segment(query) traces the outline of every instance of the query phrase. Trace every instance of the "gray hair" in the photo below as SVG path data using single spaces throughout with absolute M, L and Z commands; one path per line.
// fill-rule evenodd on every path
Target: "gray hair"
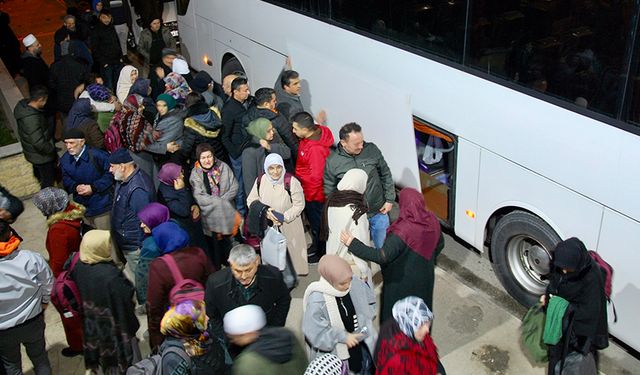
M 254 262 L 258 257 L 258 256 L 254 248 L 248 245 L 244 244 L 240 244 L 233 247 L 230 252 L 228 260 L 231 264 L 231 262 L 241 267 L 249 265 Z
M 66 22 L 67 20 L 71 20 L 76 21 L 76 17 L 74 15 L 68 14 L 63 18 L 63 22 L 67 23 Z

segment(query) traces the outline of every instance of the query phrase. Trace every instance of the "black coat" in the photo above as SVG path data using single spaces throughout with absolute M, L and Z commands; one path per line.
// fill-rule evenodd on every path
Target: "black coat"
M 91 35 L 90 42 L 93 52 L 95 61 L 98 67 L 102 67 L 106 65 L 114 65 L 119 64 L 122 57 L 122 53 L 119 40 L 113 24 L 105 25 L 100 21 L 96 26 Z
M 154 102 L 160 94 L 164 93 L 165 89 L 165 83 L 163 79 L 159 78 L 156 72 L 156 68 L 159 67 L 163 68 L 165 78 L 171 71 L 172 73 L 172 69 L 161 62 L 160 64 L 151 67 L 149 73 L 150 85 L 152 89 L 151 97 L 153 98 Z
M 55 98 L 54 108 L 61 112 L 68 113 L 75 100 L 74 95 L 75 88 L 86 80 L 90 72 L 90 67 L 74 57 L 70 55 L 65 55 L 58 61 L 52 64 L 49 84 L 49 88 L 56 93 Z
M 249 304 L 259 305 L 265 312 L 268 326 L 284 326 L 290 306 L 291 298 L 279 270 L 269 265 L 260 265 L 256 274 L 256 293 L 249 301 L 245 301 L 238 286 L 239 284 L 233 276 L 230 268 L 225 268 L 211 275 L 207 281 L 205 289 L 205 298 L 207 314 L 219 330 L 222 326 L 222 319 L 226 313 L 238 307 Z
M 225 104 L 221 114 L 224 130 L 223 129 L 222 141 L 230 156 L 235 159 L 240 158 L 242 152 L 251 141 L 251 137 L 248 133 L 244 125 L 243 118 L 246 113 L 246 110 L 243 104 L 231 97 Z
M 21 70 L 21 74 L 27 79 L 30 89 L 38 85 L 48 87 L 50 71 L 49 67 L 41 57 L 36 57 L 28 52 L 24 52 L 21 58 L 22 69 Z

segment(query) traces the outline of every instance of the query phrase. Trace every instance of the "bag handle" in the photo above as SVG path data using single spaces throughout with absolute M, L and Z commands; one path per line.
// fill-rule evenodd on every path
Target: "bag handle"
M 159 258 L 163 260 L 169 269 L 176 284 L 183 280 L 184 279 L 175 261 L 171 255 L 167 254 Z

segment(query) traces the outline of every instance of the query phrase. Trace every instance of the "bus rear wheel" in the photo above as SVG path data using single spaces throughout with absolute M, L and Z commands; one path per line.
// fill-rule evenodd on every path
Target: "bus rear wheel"
M 507 292 L 521 304 L 528 307 L 534 304 L 545 291 L 547 283 L 542 277 L 550 272 L 552 252 L 560 238 L 550 226 L 538 217 L 530 213 L 522 211 L 514 211 L 501 218 L 494 229 L 491 240 L 491 251 L 494 271 Z

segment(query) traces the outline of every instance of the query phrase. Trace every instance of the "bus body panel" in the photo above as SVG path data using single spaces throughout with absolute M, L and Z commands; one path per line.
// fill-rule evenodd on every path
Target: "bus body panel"
M 455 234 L 468 243 L 473 245 L 482 252 L 484 246 L 475 246 L 477 227 L 483 227 L 478 221 L 477 217 L 470 217 L 467 212 L 468 210 L 477 215 L 478 209 L 478 189 L 480 178 L 481 148 L 477 145 L 470 142 L 463 138 L 458 138 L 456 160 L 455 194 L 454 225 Z
M 618 317 L 618 323 L 613 323 L 613 313 L 610 305 L 608 307 L 609 331 L 618 338 L 628 343 L 632 343 L 640 337 L 640 324 L 635 320 L 640 310 L 639 270 L 640 262 L 640 223 L 608 209 L 604 209 L 603 222 L 597 251 L 612 267 L 614 271 L 611 297 L 616 309 Z
M 192 56 L 192 61 L 201 60 L 206 46 L 215 50 L 213 77 L 218 79 L 223 56 L 230 52 L 239 59 L 247 71 L 252 91 L 263 86 L 272 87 L 284 63 L 284 56 L 291 56 L 294 69 L 300 72 L 304 85 L 303 101 L 316 115 L 322 108 L 327 110 L 328 124 L 337 138 L 337 131 L 344 123 L 355 121 L 362 125 L 366 140 L 378 144 L 398 184 L 418 187 L 419 180 L 412 115 L 458 136 L 454 229 L 457 235 L 482 251 L 484 246 L 486 224 L 493 213 L 503 207 L 519 207 L 535 214 L 552 227 L 561 238 L 580 237 L 590 249 L 600 249 L 619 275 L 613 285 L 620 300 L 624 300 L 619 323 L 612 327 L 631 347 L 640 348 L 640 339 L 633 317 L 638 310 L 639 273 L 635 269 L 639 263 L 631 244 L 637 244 L 638 229 L 640 178 L 637 167 L 640 156 L 639 137 L 598 121 L 446 65 L 308 17 L 257 0 L 238 0 L 234 2 L 191 0 L 197 7 L 197 19 L 214 20 L 211 40 L 199 36 L 198 56 Z M 465 212 L 475 207 L 476 218 L 472 221 Z
M 585 243 L 588 248 L 595 248 L 598 242 L 598 236 L 602 218 L 603 206 L 560 185 L 495 154 L 483 149 L 481 158 L 479 192 L 478 197 L 478 223 L 486 223 L 491 215 L 499 209 L 505 207 L 520 207 L 531 212 L 539 217 L 552 227 L 561 238 L 578 237 Z M 480 250 L 484 241 L 484 225 L 477 225 L 474 245 Z

